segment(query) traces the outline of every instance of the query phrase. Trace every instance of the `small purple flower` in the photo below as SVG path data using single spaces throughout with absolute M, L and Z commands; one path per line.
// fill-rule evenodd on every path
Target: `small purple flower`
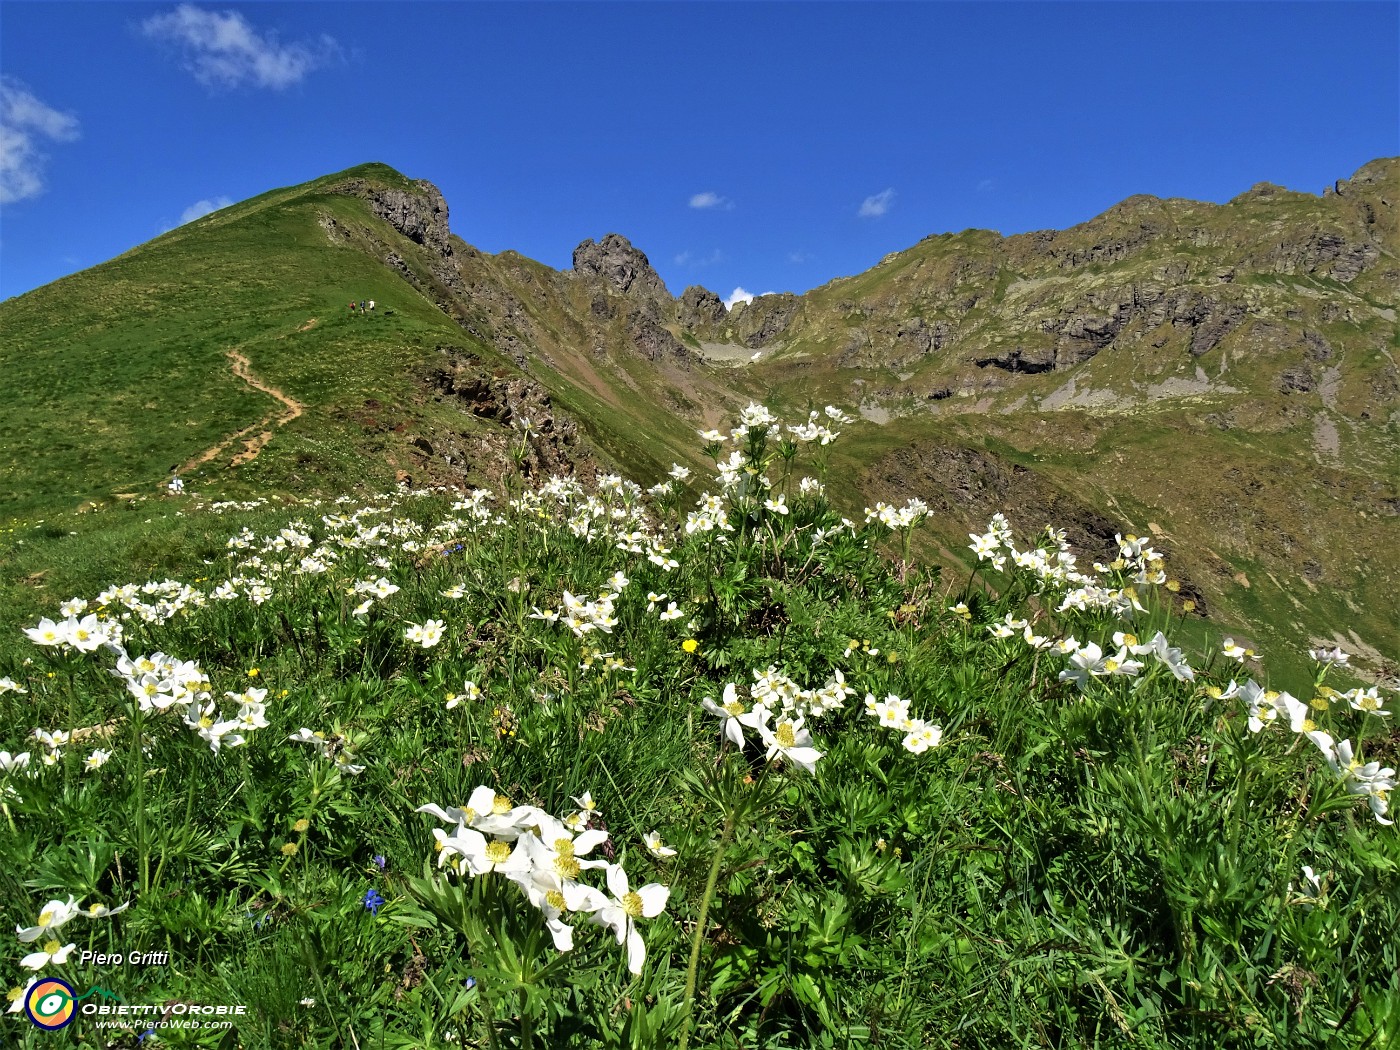
M 377 917 L 379 907 L 385 903 L 385 899 L 374 889 L 371 889 L 366 892 L 362 902 L 364 907 Z
M 469 990 L 475 987 L 477 983 L 476 978 L 468 976 L 464 983 L 465 988 Z
M 372 862 L 378 867 L 380 871 L 384 871 L 386 867 L 386 859 L 384 855 L 376 855 L 372 858 Z

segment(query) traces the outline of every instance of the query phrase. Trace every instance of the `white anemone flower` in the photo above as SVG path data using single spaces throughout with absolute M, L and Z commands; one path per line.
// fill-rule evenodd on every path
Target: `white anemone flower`
M 110 750 L 102 749 L 96 749 L 85 759 L 84 766 L 85 771 L 94 771 L 101 768 L 111 757 L 112 753 Z
M 709 713 L 722 718 L 721 734 L 742 749 L 745 743 L 743 728 L 757 729 L 764 716 L 762 705 L 758 705 L 751 711 L 746 709 L 743 702 L 739 700 L 735 684 L 730 683 L 725 686 L 723 694 L 723 706 L 716 704 L 712 698 L 707 697 L 702 700 L 702 707 Z
M 921 720 L 917 720 L 904 738 L 902 747 L 914 754 L 920 754 L 937 745 L 941 742 L 942 730 L 940 726 L 927 723 Z
M 38 981 L 38 976 L 34 975 L 29 978 L 24 986 L 12 988 L 8 994 L 10 1004 L 6 1011 L 11 1014 L 19 1013 L 23 1010 L 29 989 Z
M 61 945 L 59 941 L 53 940 L 45 943 L 41 950 L 34 952 L 23 957 L 20 961 L 20 965 L 25 968 L 36 971 L 41 970 L 51 962 L 57 965 L 62 965 L 66 962 L 69 955 L 76 947 L 76 943 Z
M 1343 695 L 1353 709 L 1359 711 L 1383 717 L 1389 717 L 1392 712 L 1384 710 L 1382 706 L 1384 701 L 1380 696 L 1377 688 L 1373 686 L 1367 689 L 1357 688 L 1349 691 Z
M 628 970 L 634 975 L 640 975 L 645 957 L 645 944 L 636 925 L 636 918 L 654 918 L 664 911 L 671 890 L 653 882 L 631 891 L 626 873 L 620 865 L 608 865 L 606 879 L 612 898 L 592 914 L 591 921 L 612 928 L 619 944 L 626 944 Z
M 128 901 L 114 908 L 109 908 L 99 902 L 95 902 L 82 909 L 77 913 L 88 919 L 96 919 L 109 917 L 120 913 L 128 908 L 132 902 Z
M 1315 661 L 1326 666 L 1334 663 L 1340 666 L 1346 666 L 1349 662 L 1350 656 L 1339 647 L 1329 649 L 1325 648 L 1309 649 L 1309 656 Z
M 804 726 L 804 719 L 800 717 L 794 720 L 781 719 L 772 730 L 766 724 L 766 720 L 760 723 L 757 728 L 767 748 L 766 761 L 780 757 L 802 768 L 809 773 L 814 773 L 816 762 L 822 757 L 822 753 L 811 747 L 811 736 Z
M 55 931 L 77 915 L 79 910 L 75 898 L 70 896 L 67 901 L 51 900 L 42 907 L 36 926 L 26 928 L 16 926 L 18 938 L 23 943 L 33 942 L 46 932 Z
M 48 618 L 42 618 L 35 628 L 25 628 L 24 632 L 36 645 L 51 646 L 58 646 L 67 644 L 68 640 L 66 634 L 61 625 Z
M 582 813 L 589 817 L 597 817 L 601 819 L 603 815 L 602 811 L 597 808 L 596 804 L 592 798 L 590 791 L 585 791 L 581 796 L 571 797 L 577 805 Z
M 651 854 L 656 857 L 662 858 L 676 855 L 676 850 L 664 844 L 659 833 L 654 830 L 643 835 L 643 843 Z
M 1222 644 L 1222 652 L 1224 656 L 1242 663 L 1248 658 L 1254 658 L 1258 656 L 1254 650 L 1243 647 L 1234 642 L 1233 638 L 1227 637 Z
M 31 754 L 27 752 L 12 754 L 6 751 L 0 751 L 0 771 L 7 773 L 17 772 L 26 769 L 29 765 Z
M 470 873 L 475 877 L 495 871 L 508 875 L 530 872 L 532 865 L 526 843 L 518 838 L 513 848 L 510 843 L 497 839 L 487 840 L 483 834 L 474 828 L 459 826 L 455 832 L 442 841 L 443 854 L 459 854 L 467 863 Z
M 563 921 L 563 916 L 570 913 L 590 914 L 607 905 L 607 897 L 595 888 L 567 879 L 561 879 L 549 871 L 537 869 L 528 872 L 507 874 L 508 878 L 519 886 L 533 905 L 540 911 L 558 951 L 567 952 L 573 949 L 573 928 Z

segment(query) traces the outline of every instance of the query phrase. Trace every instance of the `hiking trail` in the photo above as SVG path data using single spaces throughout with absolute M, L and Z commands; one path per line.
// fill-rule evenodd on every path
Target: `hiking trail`
M 219 456 L 236 442 L 242 440 L 244 448 L 232 457 L 229 465 L 235 467 L 252 460 L 271 439 L 274 432 L 269 426 L 280 427 L 302 415 L 305 406 L 274 386 L 267 385 L 253 373 L 248 358 L 236 347 L 225 351 L 231 363 L 233 374 L 251 387 L 272 397 L 284 407 L 281 413 L 267 415 L 257 422 L 236 432 L 225 440 L 201 453 L 180 467 L 179 473 L 187 473 Z M 314 318 L 306 327 L 315 323 Z M 247 437 L 256 431 L 256 436 Z

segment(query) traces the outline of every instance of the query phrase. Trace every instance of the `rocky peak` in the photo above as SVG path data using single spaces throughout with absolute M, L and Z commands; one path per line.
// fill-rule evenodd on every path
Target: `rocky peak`
M 715 325 L 723 323 L 727 312 L 723 302 L 717 294 L 699 285 L 686 287 L 679 301 L 678 320 L 682 327 L 690 330 L 706 325 Z
M 573 270 L 584 276 L 600 277 L 618 292 L 636 296 L 671 298 L 664 284 L 644 253 L 634 247 L 627 238 L 615 233 L 609 233 L 599 242 L 589 239 L 581 243 L 573 252 Z
M 413 184 L 419 192 L 411 192 L 384 186 L 365 179 L 350 179 L 335 188 L 337 192 L 365 200 L 375 214 L 411 240 L 443 257 L 452 256 L 447 204 L 440 190 L 427 180 L 416 180 Z

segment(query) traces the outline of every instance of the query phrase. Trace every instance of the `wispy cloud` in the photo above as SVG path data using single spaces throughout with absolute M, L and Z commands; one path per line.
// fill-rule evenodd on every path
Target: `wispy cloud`
M 216 211 L 229 206 L 234 203 L 228 196 L 219 196 L 213 199 L 202 199 L 184 208 L 178 225 L 183 225 Z
M 202 199 L 191 204 L 184 209 L 178 221 L 171 223 L 167 221 L 161 227 L 160 232 L 165 233 L 203 217 L 216 211 L 229 206 L 234 203 L 229 197 L 221 195 L 211 199 Z
M 688 249 L 674 256 L 674 262 L 677 266 L 692 267 L 704 267 L 719 264 L 725 260 L 724 254 L 720 249 L 716 248 L 707 254 L 698 255 Z
M 750 303 L 756 298 L 766 295 L 776 294 L 771 291 L 757 294 L 759 295 L 748 292 L 742 287 L 736 287 L 732 293 L 724 299 L 724 305 L 731 310 L 737 303 Z
M 341 53 L 339 46 L 333 38 L 323 35 L 315 42 L 280 44 L 272 32 L 260 33 L 239 12 L 231 11 L 221 13 L 200 8 L 190 4 L 181 4 L 172 11 L 146 19 L 141 27 L 145 36 L 175 44 L 183 52 L 185 67 L 206 87 L 232 88 L 247 84 L 259 87 L 282 89 L 300 82 L 310 73 Z
M 703 210 L 731 210 L 734 206 L 732 201 L 712 191 L 706 191 L 692 195 L 689 201 L 689 205 L 692 209 Z
M 865 199 L 858 210 L 858 216 L 862 218 L 877 218 L 885 215 L 890 208 L 896 195 L 894 189 L 890 188 Z
M 984 178 L 977 183 L 976 187 L 976 191 L 980 193 L 990 192 L 996 188 L 996 184 L 995 180 L 988 178 Z
M 79 122 L 74 116 L 56 110 L 39 100 L 19 81 L 9 76 L 0 76 L 0 204 L 7 204 L 39 195 L 44 190 L 43 169 L 45 157 L 37 144 L 44 140 L 60 142 L 70 141 L 79 137 Z
M 801 251 L 788 252 L 787 260 L 793 264 L 802 264 L 812 260 L 814 257 L 809 253 Z

